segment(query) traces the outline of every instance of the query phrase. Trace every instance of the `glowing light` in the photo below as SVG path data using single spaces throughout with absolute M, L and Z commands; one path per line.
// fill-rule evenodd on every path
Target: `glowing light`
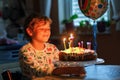
M 66 49 L 66 38 L 63 38 L 64 49 Z

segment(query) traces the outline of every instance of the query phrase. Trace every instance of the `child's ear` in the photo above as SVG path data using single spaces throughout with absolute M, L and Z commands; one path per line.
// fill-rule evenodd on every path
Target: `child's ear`
M 31 35 L 32 37 L 32 30 L 29 28 L 27 28 L 26 31 L 30 37 Z

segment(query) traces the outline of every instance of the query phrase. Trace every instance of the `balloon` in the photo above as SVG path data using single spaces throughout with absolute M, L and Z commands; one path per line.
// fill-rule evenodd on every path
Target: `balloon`
M 78 0 L 79 7 L 82 13 L 86 16 L 94 20 L 98 19 L 100 17 L 106 12 L 108 4 L 108 1 L 106 0 Z

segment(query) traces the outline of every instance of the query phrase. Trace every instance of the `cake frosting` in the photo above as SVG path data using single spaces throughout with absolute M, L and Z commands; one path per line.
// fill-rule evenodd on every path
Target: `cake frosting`
M 73 47 L 68 49 L 62 50 L 60 52 L 59 57 L 61 61 L 81 61 L 94 60 L 98 57 L 97 56 L 94 50 L 88 49 L 77 47 Z
M 73 47 L 73 48 L 66 49 L 61 51 L 62 52 L 64 52 L 68 54 L 71 53 L 82 54 L 91 52 L 92 53 L 96 52 L 93 50 L 82 48 L 77 47 Z

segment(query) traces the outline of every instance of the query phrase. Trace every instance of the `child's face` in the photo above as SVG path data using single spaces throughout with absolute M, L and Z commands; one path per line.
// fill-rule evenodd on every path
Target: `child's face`
M 40 23 L 35 25 L 33 29 L 33 30 L 30 31 L 30 35 L 32 39 L 32 41 L 45 42 L 47 42 L 49 38 L 51 33 L 50 28 L 50 23 L 48 22 L 45 23 L 47 24 Z M 28 32 L 28 34 L 29 34 L 29 33 Z

